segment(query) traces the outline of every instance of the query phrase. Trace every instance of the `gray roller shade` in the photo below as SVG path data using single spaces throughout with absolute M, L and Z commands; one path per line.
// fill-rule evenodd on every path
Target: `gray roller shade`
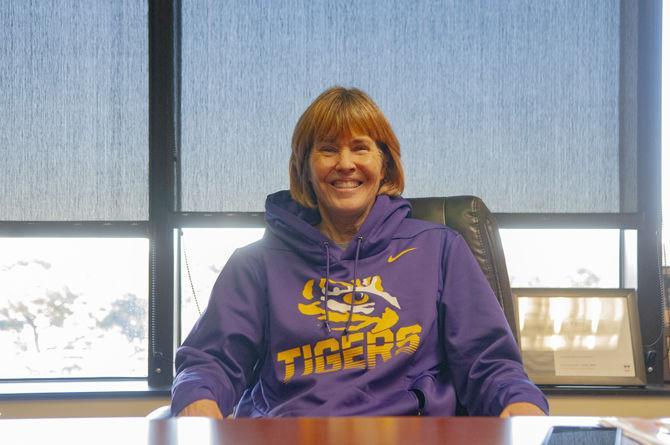
M 84 2 L 57 0 L 27 2 L 11 0 L 0 2 L 0 182 L 0 220 L 148 220 L 148 53 L 147 2 L 132 0 Z
M 183 4 L 182 81 L 182 209 L 186 211 L 261 211 L 266 194 L 287 187 L 291 131 L 302 110 L 323 90 L 331 85 L 357 86 L 368 92 L 387 114 L 400 140 L 406 172 L 406 197 L 476 194 L 495 212 L 568 212 L 587 213 L 635 211 L 636 133 L 636 7 L 634 2 L 565 0 L 559 1 L 309 1 L 260 2 L 184 0 Z

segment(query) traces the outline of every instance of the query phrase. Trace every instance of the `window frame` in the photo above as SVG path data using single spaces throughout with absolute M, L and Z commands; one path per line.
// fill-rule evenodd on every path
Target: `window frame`
M 179 229 L 190 227 L 264 227 L 263 214 L 255 212 L 180 212 L 180 186 L 181 20 L 181 0 L 148 0 L 149 141 L 149 221 L 0 221 L 0 236 L 21 237 L 148 237 L 150 244 L 148 346 L 149 351 L 147 384 L 151 391 L 164 395 L 172 383 L 174 371 L 172 358 L 179 343 L 180 297 L 180 262 Z M 638 74 L 636 122 L 637 140 L 637 177 L 638 211 L 634 213 L 558 214 L 493 213 L 501 228 L 617 228 L 621 230 L 620 246 L 623 246 L 623 230 L 637 229 L 637 248 L 638 300 L 645 354 L 655 352 L 656 359 L 645 364 L 653 369 L 647 373 L 649 391 L 663 384 L 663 359 L 665 352 L 659 336 L 662 332 L 660 267 L 661 189 L 661 36 L 662 4 L 660 0 L 639 3 L 638 44 Z M 63 378 L 57 381 L 83 381 L 88 379 Z M 623 248 L 620 248 L 620 265 L 623 269 Z M 627 0 L 622 0 L 622 16 L 625 12 Z

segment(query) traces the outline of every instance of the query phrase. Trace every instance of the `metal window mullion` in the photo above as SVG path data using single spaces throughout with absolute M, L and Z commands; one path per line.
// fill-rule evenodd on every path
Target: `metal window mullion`
M 639 2 L 638 45 L 637 133 L 638 161 L 638 210 L 644 216 L 642 225 L 637 233 L 638 245 L 638 302 L 641 324 L 642 338 L 645 354 L 654 354 L 655 358 L 646 364 L 649 368 L 647 378 L 648 384 L 663 384 L 663 355 L 660 270 L 661 174 L 661 42 L 662 1 L 658 0 Z
M 149 0 L 149 221 L 151 244 L 150 275 L 148 384 L 153 388 L 168 386 L 172 381 L 174 303 L 174 244 L 172 222 L 175 198 L 175 179 L 174 160 L 176 149 L 175 89 L 174 38 L 174 19 L 177 8 L 174 0 Z

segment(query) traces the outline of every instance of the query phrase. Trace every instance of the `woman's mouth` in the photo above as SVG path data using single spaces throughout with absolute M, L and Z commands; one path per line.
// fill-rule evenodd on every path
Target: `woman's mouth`
M 352 189 L 356 188 L 362 184 L 362 181 L 352 180 L 338 180 L 331 182 L 331 184 L 334 188 L 341 189 Z

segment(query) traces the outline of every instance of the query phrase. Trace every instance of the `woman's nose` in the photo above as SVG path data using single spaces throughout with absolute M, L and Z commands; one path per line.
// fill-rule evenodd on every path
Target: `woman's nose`
M 350 170 L 355 168 L 355 163 L 353 162 L 353 158 L 352 154 L 350 150 L 345 149 L 340 151 L 338 158 L 337 168 L 341 170 Z

